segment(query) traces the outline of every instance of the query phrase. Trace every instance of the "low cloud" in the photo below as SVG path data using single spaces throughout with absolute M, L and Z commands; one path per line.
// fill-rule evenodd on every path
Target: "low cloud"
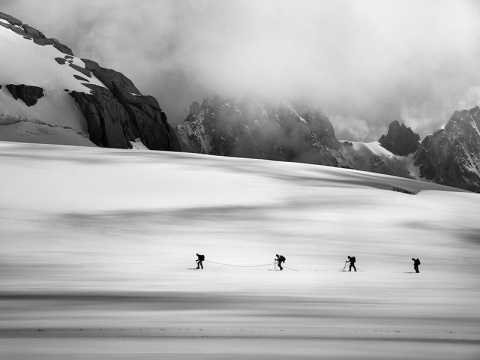
M 334 115 L 330 117 L 330 118 L 335 130 L 335 135 L 337 139 L 342 140 L 349 140 L 358 141 L 362 142 L 370 139 L 370 132 L 369 127 L 366 121 L 358 118 L 354 116 L 348 116 Z M 377 139 L 380 137 L 378 135 Z
M 459 110 L 466 109 L 470 109 L 476 106 L 480 106 L 480 85 L 478 86 L 469 88 L 466 92 L 464 96 L 458 101 L 457 106 Z
M 112 0 L 51 0 L 44 2 L 33 0 L 11 0 L 2 5 L 2 10 L 56 38 L 73 48 L 75 55 L 98 61 L 101 65 L 118 70 L 130 77 L 142 92 L 156 97 L 174 125 L 185 119 L 190 102 L 215 95 L 240 97 L 251 92 L 267 96 L 295 97 L 308 96 L 321 104 L 326 114 L 335 121 L 336 132 L 369 140 L 376 139 L 392 120 L 402 120 L 419 130 L 422 136 L 445 123 L 458 106 L 475 106 L 479 100 L 474 91 L 480 84 L 479 58 L 480 54 L 479 2 L 466 0 L 404 0 L 335 0 Z M 350 131 L 340 118 L 355 127 Z

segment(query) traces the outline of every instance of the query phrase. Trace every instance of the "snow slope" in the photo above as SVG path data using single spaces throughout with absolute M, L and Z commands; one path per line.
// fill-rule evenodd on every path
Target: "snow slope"
M 200 359 L 478 359 L 480 355 L 480 312 L 478 308 L 480 257 L 479 195 L 423 182 L 370 173 L 312 165 L 178 153 L 138 151 L 12 143 L 0 143 L 1 188 L 0 193 L 0 358 L 13 359 Z M 357 256 L 359 272 L 341 272 L 348 254 Z M 273 271 L 274 254 L 282 254 L 287 258 L 285 271 Z M 204 271 L 193 270 L 196 252 L 207 255 Z M 420 274 L 413 273 L 411 257 L 421 258 Z
M 359 170 L 385 174 L 421 180 L 425 180 L 419 176 L 419 169 L 414 165 L 413 154 L 406 156 L 399 156 L 395 155 L 380 145 L 378 141 L 368 143 L 345 141 L 340 141 L 341 147 L 339 152 L 340 156 L 338 159 L 340 164 L 347 167 L 354 168 Z
M 35 128 L 41 132 L 44 127 L 40 123 L 61 127 L 73 128 L 82 137 L 88 136 L 87 123 L 80 110 L 66 90 L 90 93 L 90 89 L 81 84 L 88 83 L 104 87 L 104 85 L 92 74 L 88 77 L 68 65 L 73 64 L 85 69 L 83 61 L 77 57 L 67 56 L 51 45 L 42 46 L 35 44 L 32 40 L 26 39 L 10 30 L 0 26 L 0 44 L 3 54 L 0 58 L 0 101 L 0 115 L 21 118 L 25 122 L 37 122 Z M 44 89 L 45 96 L 38 101 L 36 105 L 29 107 L 21 100 L 15 100 L 6 87 L 7 84 L 23 84 L 37 86 Z M 61 144 L 72 144 L 67 140 L 70 134 L 65 135 L 65 131 L 60 133 L 51 134 L 49 142 Z M 22 139 L 28 142 L 43 142 L 33 134 L 23 135 Z M 65 64 L 59 64 L 54 58 L 62 58 L 66 60 Z M 87 81 L 76 79 L 74 75 L 83 77 Z M 0 133 L 4 130 L 0 122 Z M 17 141 L 16 137 L 7 139 Z

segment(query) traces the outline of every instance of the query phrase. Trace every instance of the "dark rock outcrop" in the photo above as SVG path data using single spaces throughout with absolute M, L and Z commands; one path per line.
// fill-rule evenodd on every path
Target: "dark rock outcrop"
M 107 88 L 84 83 L 83 85 L 93 90 L 91 94 L 72 92 L 73 97 L 79 105 L 87 121 L 92 141 L 99 146 L 124 148 L 131 147 L 129 141 L 135 141 L 138 137 L 150 150 L 158 150 L 181 151 L 180 144 L 173 129 L 167 121 L 166 115 L 162 110 L 154 97 L 150 96 L 143 96 L 130 79 L 117 71 L 101 67 L 98 63 L 87 59 L 82 59 L 86 65 L 85 69 L 73 67 L 77 70 L 87 74 L 93 73 Z
M 0 12 L 0 19 L 3 19 L 9 22 L 10 24 L 20 26 L 22 25 L 22 21 L 14 17 L 4 13 Z
M 39 87 L 35 86 L 31 86 L 22 84 L 20 85 L 9 84 L 5 86 L 8 87 L 7 88 L 15 99 L 15 100 L 22 99 L 27 106 L 32 106 L 36 104 L 38 100 L 44 96 L 43 89 Z
M 393 121 L 389 126 L 387 135 L 383 135 L 379 140 L 379 142 L 383 147 L 391 152 L 396 155 L 403 156 L 413 153 L 417 150 L 420 144 L 420 139 L 419 135 L 413 132 L 410 128 L 406 127 L 403 123 L 401 124 L 397 121 Z
M 91 74 L 90 71 L 85 68 L 83 68 L 79 66 L 72 63 L 70 63 L 69 66 L 75 70 L 90 78 L 91 78 Z
M 57 40 L 53 38 L 49 39 L 43 38 L 34 38 L 36 37 L 32 38 L 35 43 L 42 46 L 48 45 L 52 45 L 60 51 L 66 54 L 74 55 L 71 49 L 67 46 L 61 43 Z
M 60 51 L 66 54 L 73 55 L 72 49 L 61 43 L 57 39 L 51 38 L 46 38 L 44 34 L 40 31 L 34 28 L 11 16 L 0 12 L 0 19 L 3 19 L 9 22 L 9 24 L 3 23 L 5 22 L 0 22 L 0 26 L 6 27 L 27 39 L 32 39 L 36 44 L 44 46 L 47 45 L 52 45 Z
M 75 79 L 86 82 L 87 82 L 88 84 L 89 80 L 77 75 L 73 75 Z
M 414 155 L 415 165 L 419 167 L 421 176 L 426 179 L 441 184 L 451 186 L 480 193 L 480 108 L 476 107 L 470 110 L 456 111 L 448 122 L 444 129 L 439 130 L 425 138 Z
M 267 159 L 274 160 L 318 163 L 337 166 L 337 161 L 331 150 L 339 150 L 339 141 L 335 138 L 333 126 L 328 119 L 317 106 L 298 101 L 290 103 L 282 100 L 278 102 L 260 101 L 250 97 L 245 97 L 239 102 L 229 99 L 215 97 L 211 100 L 205 100 L 201 105 L 195 101 L 191 106 L 189 115 L 183 124 L 176 127 L 176 131 L 181 141 L 183 150 L 187 151 L 217 155 Z
M 40 31 L 26 24 L 23 24 L 22 27 L 27 35 L 33 38 L 41 38 L 46 39 L 45 35 Z
M 85 64 L 86 70 L 90 71 L 108 88 L 113 92 L 115 82 L 117 87 L 134 94 L 141 95 L 141 93 L 135 86 L 132 81 L 122 74 L 114 70 L 101 67 L 98 63 L 87 59 L 81 59 Z
M 54 38 L 49 39 L 53 42 L 53 46 L 60 51 L 66 54 L 74 56 L 72 55 L 74 55 L 72 50 L 67 46 L 62 43 L 58 40 Z
M 181 151 L 180 145 L 174 131 L 168 123 L 165 115 L 154 98 L 150 96 L 134 96 L 117 86 L 115 82 L 111 82 L 113 91 L 96 85 L 84 84 L 92 89 L 92 94 L 72 91 L 72 96 L 78 104 L 87 121 L 91 141 L 100 146 L 118 148 L 131 148 L 130 142 L 138 138 L 151 150 L 160 150 Z
M 131 134 L 127 137 L 124 135 L 129 131 L 128 122 L 128 114 L 122 106 L 116 100 L 108 90 L 98 87 L 92 94 L 88 94 L 81 92 L 70 92 L 71 96 L 75 99 L 86 119 L 90 136 L 90 140 L 94 143 L 99 146 L 117 148 L 130 148 L 129 140 L 133 140 L 136 138 Z

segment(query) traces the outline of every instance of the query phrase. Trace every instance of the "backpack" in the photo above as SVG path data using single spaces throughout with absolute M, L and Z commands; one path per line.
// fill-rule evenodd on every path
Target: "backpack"
M 283 256 L 280 256 L 279 259 L 281 262 L 285 262 L 286 260 L 287 259 Z
M 199 255 L 199 259 L 200 261 L 204 261 L 205 260 L 205 256 L 203 255 Z
M 420 265 L 421 264 L 419 259 L 417 259 L 417 264 Z
M 352 264 L 356 262 L 356 258 L 355 257 L 351 257 L 350 261 L 351 261 Z

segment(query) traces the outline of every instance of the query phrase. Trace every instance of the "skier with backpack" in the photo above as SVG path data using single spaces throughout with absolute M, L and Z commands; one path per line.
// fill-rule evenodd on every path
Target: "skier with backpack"
M 283 270 L 282 263 L 283 263 L 287 260 L 286 259 L 283 255 L 280 255 L 276 254 L 276 257 L 275 262 L 276 260 L 278 267 L 281 269 L 279 270 Z
M 421 264 L 419 258 L 412 258 L 412 259 L 414 263 L 414 269 L 416 273 L 419 273 L 419 265 Z
M 201 255 L 197 253 L 196 255 L 197 257 L 196 264 L 197 262 L 197 268 L 195 269 L 199 269 L 201 267 L 202 270 L 203 268 L 203 261 L 205 261 L 205 256 L 203 255 Z
M 351 270 L 353 266 L 354 271 L 356 272 L 357 270 L 355 266 L 356 258 L 353 256 L 354 257 L 348 256 L 348 259 L 350 259 L 345 262 L 348 263 L 349 263 L 349 273 Z

